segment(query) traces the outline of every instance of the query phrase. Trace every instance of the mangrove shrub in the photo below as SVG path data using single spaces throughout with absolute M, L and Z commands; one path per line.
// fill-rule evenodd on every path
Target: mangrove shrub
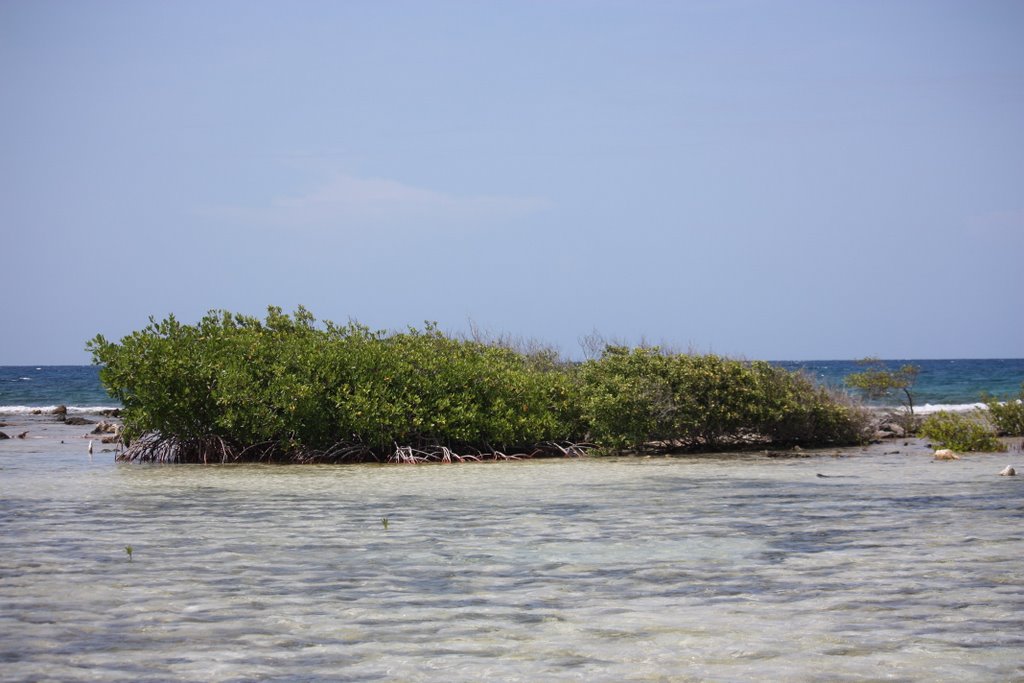
M 920 430 L 922 435 L 956 451 L 967 452 L 975 451 L 988 452 L 1005 451 L 1006 447 L 997 437 L 996 433 L 981 411 L 959 412 L 941 411 L 929 415 L 922 423 Z
M 576 434 L 567 419 L 572 415 L 570 377 L 555 366 L 502 347 L 446 337 L 433 326 L 391 334 L 376 332 L 356 323 L 317 326 L 312 315 L 301 307 L 292 317 L 272 306 L 265 320 L 219 311 L 212 312 L 195 325 L 183 325 L 171 316 L 113 343 L 98 335 L 88 344 L 108 392 L 122 403 L 129 457 L 199 460 L 264 459 L 311 460 L 383 459 L 401 446 L 419 452 L 500 452 L 525 449 Z
M 609 448 L 639 450 L 650 444 L 657 447 L 713 449 L 760 443 L 821 445 L 857 443 L 864 437 L 868 419 L 867 412 L 799 375 L 761 361 L 748 363 L 713 355 L 667 354 L 657 348 L 608 346 L 599 359 L 587 361 L 579 370 L 581 390 L 579 399 L 584 421 L 595 441 Z
M 710 449 L 765 443 L 837 444 L 857 442 L 863 435 L 864 413 L 802 377 L 762 362 L 747 363 L 711 355 L 667 354 L 657 349 L 608 346 L 599 358 L 580 364 L 564 361 L 547 349 L 514 349 L 505 344 L 446 336 L 434 325 L 397 332 L 374 331 L 357 323 L 318 323 L 304 307 L 289 315 L 272 306 L 264 319 L 213 310 L 193 326 L 169 316 L 112 343 L 99 334 L 88 345 L 106 388 L 123 406 L 126 446 L 122 458 L 203 462 L 243 460 L 297 461 L 436 460 L 546 454 L 578 454 L 590 444 L 609 451 L 691 448 Z
M 988 410 L 988 417 L 1000 434 L 1008 436 L 1024 436 L 1024 383 L 1017 397 L 1011 397 L 1002 402 L 992 396 L 982 396 Z

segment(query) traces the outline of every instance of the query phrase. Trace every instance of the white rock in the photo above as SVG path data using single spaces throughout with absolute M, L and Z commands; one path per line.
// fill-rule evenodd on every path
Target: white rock
M 1016 471 L 1012 466 L 1008 465 L 1000 473 L 1001 476 L 1016 476 Z
M 959 460 L 960 458 L 955 452 L 949 449 L 942 449 L 940 450 L 936 450 L 934 454 L 934 460 Z

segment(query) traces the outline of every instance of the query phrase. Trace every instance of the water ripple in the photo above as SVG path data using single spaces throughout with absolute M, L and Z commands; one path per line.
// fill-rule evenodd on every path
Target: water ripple
M 6 447 L 0 453 L 0 656 L 6 680 L 116 680 L 632 680 L 862 680 L 866 678 L 993 680 L 1020 679 L 1024 594 L 1020 581 L 1022 485 L 993 475 L 1000 468 L 980 457 L 945 467 L 919 455 L 818 456 L 791 463 L 743 456 L 728 458 L 562 461 L 451 467 L 150 467 L 86 461 L 76 442 L 29 456 Z

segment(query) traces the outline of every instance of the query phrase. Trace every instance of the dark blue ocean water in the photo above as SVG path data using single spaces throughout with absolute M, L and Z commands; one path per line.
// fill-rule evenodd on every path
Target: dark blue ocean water
M 110 398 L 99 381 L 99 368 L 95 366 L 0 366 L 0 413 L 24 412 L 22 408 L 39 408 L 60 405 L 91 408 L 102 407 L 118 407 L 118 402 Z
M 885 362 L 893 369 L 907 363 L 918 365 L 921 369 L 914 392 L 917 405 L 961 405 L 977 402 L 984 391 L 1000 397 L 1016 396 L 1024 381 L 1024 359 L 958 359 L 954 360 L 894 360 Z M 0 413 L 22 412 L 26 409 L 40 408 L 62 404 L 72 408 L 116 407 L 118 403 L 109 397 L 99 381 L 99 369 L 94 366 L 0 366 Z M 785 361 L 777 364 L 790 369 L 803 369 L 822 384 L 842 388 L 844 376 L 862 369 L 855 361 L 832 360 L 828 361 Z
M 986 393 L 1002 398 L 1017 396 L 1024 381 L 1024 359 L 953 359 L 949 360 L 884 360 L 887 367 L 894 370 L 909 363 L 921 369 L 912 391 L 916 405 L 962 405 L 978 402 L 982 394 Z M 791 370 L 802 369 L 815 378 L 819 383 L 838 388 L 844 388 L 843 378 L 848 375 L 865 369 L 855 361 L 849 360 L 833 360 L 829 361 L 784 361 L 777 364 Z

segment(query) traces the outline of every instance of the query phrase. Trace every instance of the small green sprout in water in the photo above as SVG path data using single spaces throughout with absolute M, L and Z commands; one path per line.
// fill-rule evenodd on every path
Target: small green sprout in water
M 126 545 L 124 549 L 125 549 L 127 556 L 130 563 L 132 561 L 132 557 L 133 549 L 131 545 Z
M 388 517 L 384 516 L 380 520 L 384 529 L 387 530 L 389 525 L 389 521 Z

